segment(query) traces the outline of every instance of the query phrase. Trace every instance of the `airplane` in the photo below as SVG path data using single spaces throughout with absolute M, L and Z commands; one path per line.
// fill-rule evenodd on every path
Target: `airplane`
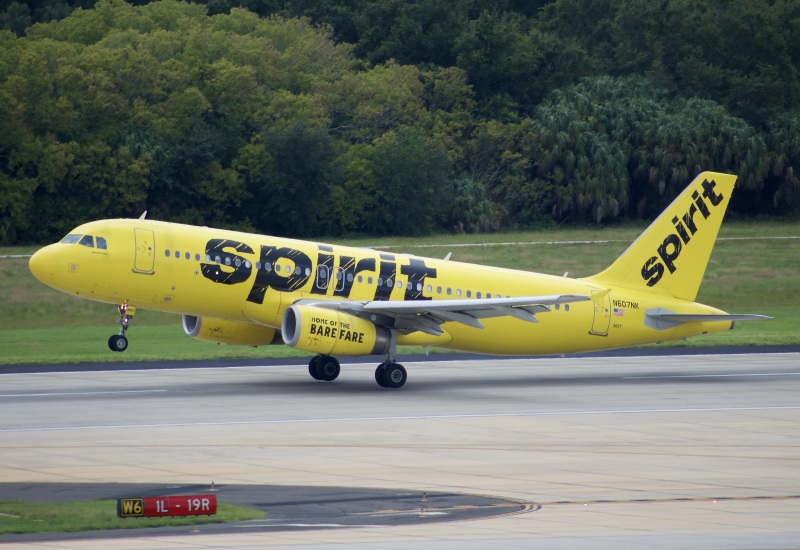
M 77 227 L 59 242 L 40 249 L 30 259 L 29 268 L 38 280 L 67 294 L 117 305 L 119 331 L 108 339 L 110 349 L 120 353 L 128 348 L 127 330 L 137 307 L 181 314 L 184 333 L 196 339 L 225 344 L 253 346 L 283 344 L 315 354 L 308 364 L 312 379 L 333 382 L 342 370 L 336 356 L 378 355 L 387 357 L 375 370 L 376 383 L 383 388 L 400 388 L 407 382 L 407 370 L 396 361 L 396 345 L 436 346 L 459 351 L 508 355 L 547 355 L 594 351 L 669 341 L 733 328 L 736 321 L 770 318 L 762 315 L 732 314 L 694 302 L 737 178 L 734 174 L 702 172 L 609 268 L 593 276 L 578 279 L 429 258 L 144 219 L 114 219 L 95 221 Z

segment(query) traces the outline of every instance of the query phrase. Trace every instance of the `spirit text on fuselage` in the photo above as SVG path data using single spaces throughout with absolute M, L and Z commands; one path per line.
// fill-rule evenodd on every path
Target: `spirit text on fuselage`
M 372 300 L 389 300 L 394 288 L 404 288 L 403 300 L 431 300 L 423 294 L 423 288 L 427 280 L 437 278 L 437 269 L 426 266 L 424 259 L 403 257 L 404 264 L 395 255 L 382 253 L 375 257 L 358 258 L 344 253 L 337 254 L 332 246 L 317 244 L 316 262 L 304 251 L 288 247 L 280 247 L 269 245 L 260 245 L 257 252 L 248 244 L 230 239 L 209 239 L 206 244 L 206 262 L 200 262 L 202 276 L 214 282 L 227 285 L 247 283 L 255 275 L 247 301 L 258 304 L 263 304 L 267 291 L 289 292 L 304 290 L 312 294 L 349 298 L 360 274 L 366 274 L 367 285 L 374 289 Z

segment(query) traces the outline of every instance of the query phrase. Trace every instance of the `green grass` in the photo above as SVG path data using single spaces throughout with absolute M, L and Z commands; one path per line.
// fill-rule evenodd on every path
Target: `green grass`
M 101 361 L 178 360 L 244 357 L 258 358 L 309 354 L 281 346 L 254 348 L 225 346 L 196 341 L 184 335 L 177 315 L 139 310 L 128 333 L 131 342 L 129 350 L 122 354 L 111 354 L 106 345 L 107 338 L 117 331 L 115 306 L 75 298 L 40 284 L 29 272 L 26 259 L 0 259 L 0 364 Z M 774 321 L 738 323 L 736 330 L 691 340 L 682 345 L 800 345 L 800 223 L 767 221 L 725 223 L 711 258 L 697 300 L 733 313 L 760 313 L 775 316 Z M 340 242 L 360 246 L 392 246 L 392 251 L 442 258 L 451 251 L 453 261 L 471 262 L 560 275 L 567 271 L 572 277 L 587 276 L 601 271 L 623 252 L 644 226 L 630 224 L 623 226 L 472 235 L 442 235 L 421 239 L 365 239 Z M 13 248 L 0 248 L 0 255 L 31 253 L 37 247 Z M 540 243 L 461 247 L 465 243 Z M 563 244 L 564 241 L 610 241 L 604 242 Z M 728 240 L 755 237 L 759 240 Z M 794 237 L 790 239 L 768 239 L 773 237 Z
M 265 518 L 266 514 L 260 510 L 220 503 L 217 508 L 217 514 L 212 516 L 161 518 L 131 518 L 123 519 L 117 517 L 117 502 L 112 500 L 87 502 L 49 503 L 10 501 L 0 501 L 0 535 L 57 532 L 80 532 L 96 530 L 128 529 L 173 526 L 188 526 L 215 523 L 237 522 Z

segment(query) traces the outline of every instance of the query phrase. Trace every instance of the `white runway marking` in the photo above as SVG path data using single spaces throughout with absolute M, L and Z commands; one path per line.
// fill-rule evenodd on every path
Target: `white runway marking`
M 32 428 L 12 428 L 0 429 L 0 433 L 9 433 L 55 431 L 142 429 L 185 427 L 233 426 L 246 425 L 291 424 L 353 422 L 381 422 L 401 420 L 407 421 L 416 420 L 439 420 L 481 418 L 498 418 L 552 416 L 647 414 L 659 413 L 664 414 L 689 413 L 775 411 L 800 410 L 800 406 L 764 406 L 762 407 L 721 407 L 699 408 L 607 410 L 585 411 L 570 411 L 548 412 L 544 411 L 521 413 L 470 414 L 402 416 L 323 418 L 301 419 L 288 419 L 236 421 L 199 422 L 144 424 L 135 424 L 68 426 L 56 426 Z
M 608 239 L 604 240 L 579 240 L 557 241 L 523 241 L 501 242 L 471 243 L 447 244 L 396 245 L 387 245 L 369 246 L 365 248 L 382 249 L 428 248 L 462 248 L 477 247 L 500 246 L 530 246 L 543 245 L 554 246 L 596 244 L 623 243 L 630 243 L 632 240 L 614 239 Z M 766 240 L 791 240 L 800 239 L 800 236 L 764 236 L 762 237 L 722 237 L 715 239 L 718 241 L 743 241 Z
M 126 394 L 139 394 L 152 393 L 167 392 L 170 390 L 162 389 L 154 389 L 150 390 L 129 390 L 107 391 L 79 392 L 61 392 L 39 393 L 7 394 L 0 394 L 0 398 L 38 397 L 66 396 L 75 395 L 80 396 L 103 395 Z
M 614 239 L 607 239 L 605 240 L 578 240 L 556 241 L 523 241 L 501 242 L 471 243 L 445 244 L 401 245 L 390 245 L 360 246 L 360 248 L 381 249 L 428 248 L 458 248 L 500 246 L 561 245 L 592 244 L 625 243 L 630 243 L 632 240 Z M 791 240 L 800 239 L 800 236 L 763 236 L 759 237 L 719 237 L 716 241 L 744 241 L 767 240 Z M 0 255 L 0 259 L 26 259 L 31 257 L 31 254 L 16 254 L 12 255 Z
M 737 377 L 758 377 L 781 376 L 800 376 L 800 373 L 794 372 L 789 372 L 787 373 L 742 373 L 720 374 L 704 374 L 682 375 L 664 375 L 642 376 L 631 376 L 623 377 L 623 379 L 664 379 L 687 378 L 714 378 Z

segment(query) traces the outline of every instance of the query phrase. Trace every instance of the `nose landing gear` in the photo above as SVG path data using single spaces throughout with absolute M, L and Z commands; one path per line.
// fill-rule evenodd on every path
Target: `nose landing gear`
M 110 336 L 108 343 L 109 349 L 116 352 L 124 352 L 128 347 L 128 340 L 125 333 L 129 326 L 130 321 L 135 312 L 135 307 L 128 305 L 127 301 L 117 306 L 119 313 L 118 323 L 120 326 L 119 334 Z

